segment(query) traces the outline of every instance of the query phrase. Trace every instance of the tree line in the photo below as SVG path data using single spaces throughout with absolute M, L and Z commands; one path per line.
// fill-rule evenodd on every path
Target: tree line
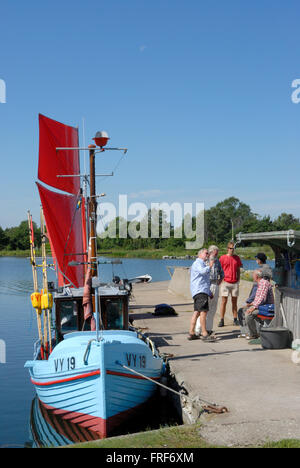
M 229 197 L 209 209 L 205 210 L 203 214 L 204 218 L 204 245 L 215 244 L 219 246 L 226 244 L 229 240 L 234 239 L 236 234 L 240 232 L 248 233 L 253 232 L 263 232 L 287 230 L 291 229 L 296 230 L 300 230 L 300 219 L 295 217 L 291 214 L 285 213 L 280 214 L 277 218 L 272 220 L 269 215 L 261 216 L 253 212 L 249 206 L 238 199 L 234 197 Z M 184 219 L 181 226 L 175 229 L 171 222 L 167 223 L 165 212 L 159 212 L 159 236 L 152 238 L 150 230 L 150 223 L 146 224 L 146 229 L 148 229 L 148 236 L 143 236 L 136 238 L 132 238 L 128 236 L 124 239 L 120 234 L 120 224 L 126 222 L 118 217 L 108 225 L 98 241 L 99 246 L 102 249 L 119 248 L 128 249 L 155 249 L 162 248 L 171 251 L 175 249 L 184 249 L 186 241 L 191 241 L 195 240 L 195 236 L 189 237 L 185 234 L 184 227 Z M 191 219 L 192 229 L 196 231 L 196 216 Z M 143 231 L 142 222 L 136 224 L 136 231 Z M 171 232 L 168 238 L 164 238 L 163 231 L 167 231 Z M 110 229 L 116 233 L 115 238 L 109 235 Z M 176 232 L 180 231 L 181 236 L 176 236 Z M 152 215 L 149 209 L 148 218 Z M 130 224 L 127 222 L 128 229 Z
M 221 245 L 226 243 L 233 238 L 239 232 L 249 233 L 254 232 L 263 232 L 287 230 L 291 229 L 300 230 L 300 219 L 295 217 L 291 214 L 283 213 L 273 220 L 267 215 L 262 217 L 252 211 L 250 206 L 234 197 L 229 197 L 204 212 L 204 243 Z M 98 240 L 98 245 L 101 250 L 116 248 L 120 248 L 128 250 L 141 249 L 162 249 L 171 250 L 184 248 L 187 240 L 193 241 L 194 237 L 188 237 L 184 231 L 184 219 L 181 227 L 174 228 L 171 221 L 167 221 L 167 214 L 160 210 L 156 220 L 156 237 L 151 236 L 151 223 L 142 221 L 133 223 L 117 218 L 108 224 Z M 28 225 L 27 221 L 22 221 L 19 226 L 4 229 L 0 228 L 0 250 L 26 250 L 30 248 Z M 41 245 L 40 228 L 33 222 L 36 247 Z M 133 231 L 135 235 L 122 236 L 121 230 L 127 222 L 126 229 Z M 196 228 L 196 218 L 192 216 L 191 221 L 192 230 Z M 148 220 L 143 221 L 150 221 L 151 213 L 149 209 Z M 169 232 L 168 238 L 164 236 L 164 232 Z M 139 231 L 144 235 L 138 236 Z M 178 235 L 179 230 L 183 235 Z
M 20 222 L 19 226 L 3 229 L 0 225 L 0 250 L 7 250 L 11 251 L 20 250 L 26 250 L 30 249 L 29 231 L 28 226 L 28 220 Z M 40 228 L 33 221 L 34 238 L 36 247 L 41 247 L 41 235 Z

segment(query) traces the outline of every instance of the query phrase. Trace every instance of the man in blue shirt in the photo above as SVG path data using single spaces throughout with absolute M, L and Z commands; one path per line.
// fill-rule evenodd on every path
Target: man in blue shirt
M 195 326 L 198 318 L 200 315 L 200 321 L 203 341 L 214 341 L 214 338 L 208 334 L 206 327 L 206 316 L 209 309 L 209 305 L 208 300 L 211 296 L 210 285 L 210 271 L 214 264 L 214 260 L 210 260 L 208 266 L 206 262 L 207 262 L 209 255 L 207 249 L 204 248 L 199 251 L 198 256 L 191 268 L 190 277 L 190 282 L 191 292 L 194 302 L 194 312 L 191 319 L 189 337 L 188 335 L 188 340 L 194 340 L 200 338 L 195 335 Z

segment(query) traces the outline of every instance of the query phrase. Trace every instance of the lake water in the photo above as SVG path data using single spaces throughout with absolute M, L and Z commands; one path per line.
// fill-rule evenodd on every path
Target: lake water
M 25 442 L 29 440 L 29 427 L 31 403 L 35 395 L 29 376 L 28 370 L 23 368 L 25 361 L 33 357 L 33 344 L 37 339 L 37 331 L 35 313 L 31 306 L 30 295 L 33 289 L 32 282 L 32 272 L 29 260 L 24 258 L 8 257 L 0 257 L 0 446 L 24 447 Z M 111 281 L 112 273 L 123 278 L 130 278 L 138 275 L 150 274 L 154 281 L 162 281 L 170 279 L 166 266 L 188 266 L 192 265 L 192 260 L 156 260 L 134 259 L 122 259 L 122 265 L 100 265 L 103 281 Z M 254 260 L 243 260 L 244 269 L 255 269 L 257 265 Z M 55 273 L 50 271 L 48 275 L 48 280 L 55 280 Z M 269 262 L 272 267 L 273 262 Z

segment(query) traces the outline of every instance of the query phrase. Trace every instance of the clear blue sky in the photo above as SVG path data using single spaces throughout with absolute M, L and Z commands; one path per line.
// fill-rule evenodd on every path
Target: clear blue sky
M 35 182 L 37 174 L 38 140 L 38 112 L 73 126 L 79 125 L 81 138 L 83 117 L 87 145 L 97 130 L 106 130 L 111 137 L 111 145 L 128 146 L 128 154 L 114 177 L 98 182 L 98 192 L 107 192 L 107 201 L 116 201 L 119 193 L 129 195 L 131 201 L 152 202 L 204 202 L 206 208 L 232 195 L 247 203 L 258 214 L 276 216 L 284 211 L 300 217 L 300 106 L 291 102 L 292 81 L 300 77 L 300 31 L 299 22 L 300 6 L 298 1 L 266 0 L 214 0 L 109 0 L 11 1 L 1 1 L 0 54 L 0 78 L 6 82 L 6 103 L 0 103 L 0 144 L 1 166 L 0 191 L 0 224 L 3 228 L 17 224 L 25 218 L 29 208 L 37 220 L 39 203 Z M 97 172 L 111 170 L 120 156 L 108 153 L 108 159 L 97 165 Z

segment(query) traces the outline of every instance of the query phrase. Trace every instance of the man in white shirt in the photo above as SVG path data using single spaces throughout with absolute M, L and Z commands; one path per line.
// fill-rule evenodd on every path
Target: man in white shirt
M 214 341 L 214 338 L 208 334 L 206 327 L 206 318 L 209 307 L 208 299 L 212 296 L 210 289 L 210 271 L 214 264 L 214 260 L 210 260 L 207 266 L 207 262 L 209 254 L 207 249 L 203 248 L 198 253 L 198 257 L 192 265 L 190 279 L 191 292 L 194 302 L 194 312 L 191 320 L 188 340 L 194 340 L 200 338 L 195 335 L 195 326 L 198 318 L 200 315 L 200 321 L 203 341 Z

